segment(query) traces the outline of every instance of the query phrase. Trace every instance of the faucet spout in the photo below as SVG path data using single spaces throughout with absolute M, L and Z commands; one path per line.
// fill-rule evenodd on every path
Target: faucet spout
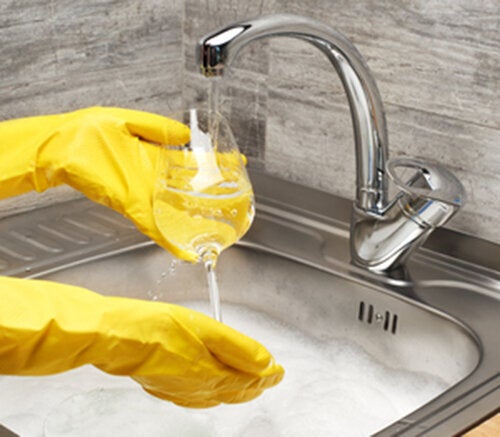
M 197 57 L 201 73 L 207 77 L 222 76 L 226 68 L 230 66 L 242 47 L 255 40 L 266 37 L 282 36 L 302 39 L 312 44 L 325 54 L 341 78 L 349 102 L 353 124 L 357 173 L 356 207 L 370 214 L 380 214 L 387 205 L 387 196 L 385 166 L 388 145 L 386 125 L 382 102 L 375 82 L 361 55 L 352 43 L 340 33 L 318 21 L 304 17 L 286 14 L 259 17 L 255 19 L 235 23 L 203 37 L 199 42 L 197 48 Z

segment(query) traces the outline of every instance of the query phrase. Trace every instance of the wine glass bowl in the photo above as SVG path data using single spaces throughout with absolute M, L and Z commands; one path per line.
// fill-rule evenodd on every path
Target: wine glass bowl
M 157 178 L 154 196 L 154 214 L 157 226 L 168 243 L 189 255 L 192 261 L 198 261 L 211 252 L 217 256 L 221 251 L 238 241 L 250 227 L 254 214 L 253 191 L 247 175 L 244 162 L 227 122 L 220 114 L 198 109 L 192 109 L 170 117 L 185 123 L 190 128 L 190 137 L 187 143 L 175 146 L 163 144 L 158 163 Z

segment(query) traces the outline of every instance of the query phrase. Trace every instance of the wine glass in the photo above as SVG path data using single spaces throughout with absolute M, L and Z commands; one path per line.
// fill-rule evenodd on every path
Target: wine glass
M 216 262 L 221 251 L 238 241 L 250 227 L 254 216 L 254 198 L 252 188 L 245 167 L 244 158 L 240 153 L 228 123 L 220 113 L 199 109 L 190 109 L 169 117 L 185 123 L 190 129 L 189 141 L 181 145 L 163 144 L 158 162 L 157 177 L 153 201 L 154 217 L 161 234 L 169 244 L 188 255 L 192 261 L 202 263 L 206 267 L 213 317 L 221 322 L 220 301 L 215 272 Z

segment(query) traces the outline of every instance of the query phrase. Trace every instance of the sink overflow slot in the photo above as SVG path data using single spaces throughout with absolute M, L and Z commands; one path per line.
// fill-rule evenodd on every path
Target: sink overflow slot
M 395 334 L 397 330 L 398 318 L 397 314 L 391 314 L 391 312 L 387 310 L 382 312 L 376 311 L 372 304 L 366 304 L 365 302 L 361 301 L 359 305 L 358 312 L 358 320 L 362 322 L 369 324 L 379 324 L 382 326 L 383 330 Z

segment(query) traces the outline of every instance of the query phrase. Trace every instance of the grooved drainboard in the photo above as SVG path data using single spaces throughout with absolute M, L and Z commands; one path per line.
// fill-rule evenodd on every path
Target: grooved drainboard
M 146 244 L 150 241 L 138 232 L 134 232 L 134 225 L 127 219 L 108 208 L 89 201 L 85 199 L 78 199 L 66 203 L 64 209 L 57 205 L 41 208 L 26 214 L 11 216 L 0 220 L 0 274 L 5 275 L 26 277 L 36 276 L 39 272 L 46 271 L 61 265 L 88 259 L 101 252 L 105 248 L 111 251 L 115 248 L 122 247 L 127 241 L 131 245 Z

